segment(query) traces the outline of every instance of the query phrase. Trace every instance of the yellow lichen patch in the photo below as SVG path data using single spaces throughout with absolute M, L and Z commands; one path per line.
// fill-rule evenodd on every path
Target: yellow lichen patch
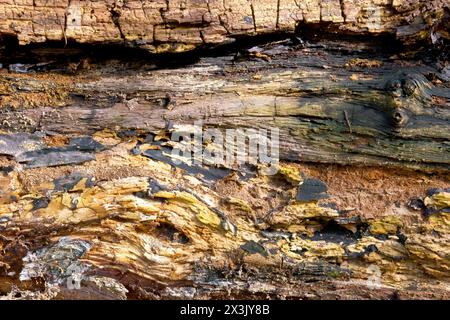
M 200 197 L 184 191 L 161 191 L 153 198 L 140 198 L 133 194 L 137 191 L 146 191 L 148 187 L 148 178 L 126 178 L 100 183 L 98 186 L 87 188 L 81 192 L 73 192 L 53 193 L 47 207 L 32 211 L 32 201 L 40 195 L 25 197 L 18 202 L 16 209 L 10 206 L 0 206 L 1 217 L 6 219 L 6 214 L 12 210 L 24 212 L 21 216 L 21 223 L 26 226 L 32 222 L 43 221 L 57 225 L 78 224 L 76 233 L 93 243 L 93 249 L 82 259 L 90 264 L 124 271 L 131 270 L 134 274 L 143 278 L 158 281 L 164 281 L 182 279 L 190 272 L 194 261 L 204 254 L 203 251 L 213 249 L 219 255 L 226 251 L 239 246 L 243 240 L 227 235 L 223 231 L 235 231 L 234 226 L 225 218 L 214 211 L 208 201 L 204 202 Z M 155 229 L 142 227 L 146 224 L 157 224 L 163 223 L 189 239 L 189 243 L 179 242 L 175 239 L 160 237 L 160 233 L 151 230 Z
M 55 189 L 55 186 L 53 181 L 46 181 L 44 182 L 38 183 L 35 185 L 33 185 L 31 190 L 28 190 L 28 192 L 34 192 L 42 194 L 44 194 L 49 191 L 51 191 Z
M 29 108 L 43 106 L 56 106 L 54 107 L 64 106 L 66 103 L 67 94 L 61 92 L 59 93 L 50 94 L 48 93 L 25 93 L 17 94 L 9 96 L 4 96 L 1 102 L 1 107 L 10 107 L 15 109 L 22 108 Z
M 157 132 L 154 138 L 154 141 L 170 141 L 171 139 L 171 135 L 169 131 L 165 130 L 161 130 Z
M 395 234 L 399 228 L 403 226 L 403 223 L 399 217 L 393 216 L 387 216 L 380 219 L 372 220 L 368 221 L 369 225 L 369 230 L 372 234 L 376 235 L 380 235 Z
M 323 207 L 319 206 L 316 202 L 306 202 L 302 203 L 295 203 L 288 205 L 279 213 L 273 216 L 270 223 L 276 225 L 285 225 L 300 224 L 308 219 L 315 218 L 320 218 L 324 220 L 331 220 L 331 219 L 339 216 L 339 213 L 335 210 L 331 208 Z
M 431 230 L 437 232 L 444 234 L 450 234 L 450 214 L 442 212 L 443 213 L 438 213 L 431 215 L 428 219 L 428 223 L 426 224 L 426 228 L 431 231 Z
M 0 78 L 0 93 L 1 91 L 3 95 L 8 94 L 13 92 L 13 90 L 11 86 L 10 82 L 8 82 L 5 78 L 1 77 Z
M 155 193 L 154 192 L 153 196 L 158 198 L 169 199 L 175 199 L 177 196 L 175 192 L 163 191 L 159 191 Z
M 283 240 L 281 244 L 281 250 L 287 254 L 287 255 L 296 259 L 311 261 L 316 261 L 322 259 L 329 261 L 337 262 L 341 262 L 344 256 L 345 252 L 344 248 L 340 244 L 336 243 L 332 243 L 324 241 L 314 241 L 306 239 L 296 238 L 294 240 L 290 241 Z
M 204 224 L 217 228 L 220 226 L 221 221 L 219 217 L 215 214 L 208 210 L 202 210 L 198 208 L 198 212 L 196 215 L 197 219 Z
M 440 193 L 436 193 L 433 195 L 424 199 L 424 204 L 428 207 L 436 210 L 440 210 L 446 208 L 450 208 L 450 192 L 438 192 Z
M 228 197 L 223 201 L 227 204 L 231 205 L 239 210 L 249 213 L 252 213 L 253 211 L 249 204 L 243 200 L 236 198 L 232 197 Z
M 316 203 L 308 202 L 310 203 L 298 203 L 287 206 L 285 211 L 287 214 L 291 214 L 300 219 L 317 217 L 326 218 L 333 218 L 339 216 L 338 212 L 336 210 L 329 208 L 320 206 Z
M 299 183 L 303 181 L 299 170 L 293 166 L 281 165 L 278 168 L 278 174 L 279 174 L 283 177 L 290 183 L 295 186 L 299 185 Z

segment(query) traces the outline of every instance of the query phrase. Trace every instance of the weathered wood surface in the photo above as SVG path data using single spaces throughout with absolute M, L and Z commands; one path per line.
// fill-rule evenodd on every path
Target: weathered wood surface
M 56 134 L 90 134 L 105 129 L 123 130 L 138 129 L 151 133 L 164 129 L 169 121 L 176 125 L 193 124 L 195 120 L 202 120 L 204 125 L 222 128 L 244 127 L 249 128 L 280 128 L 281 158 L 285 160 L 362 165 L 380 165 L 415 168 L 431 170 L 448 169 L 450 148 L 450 92 L 447 86 L 449 74 L 448 66 L 437 67 L 435 63 L 426 64 L 419 61 L 412 62 L 390 53 L 377 52 L 376 46 L 368 42 L 352 53 L 353 42 L 326 42 L 307 45 L 294 45 L 290 39 L 250 49 L 250 53 L 239 56 L 231 55 L 203 58 L 196 63 L 183 67 L 156 69 L 149 65 L 150 71 L 136 71 L 129 74 L 103 73 L 102 69 L 84 71 L 84 75 L 62 78 L 3 75 L 5 86 L 2 103 L 5 108 L 0 114 L 0 126 L 5 130 L 34 132 L 41 131 Z M 13 107 L 18 103 L 34 106 L 29 108 Z
M 198 57 L 174 55 L 125 58 L 115 48 L 106 60 L 99 57 L 100 48 L 0 48 L 3 66 L 0 76 L 0 299 L 67 299 L 74 298 L 129 299 L 223 298 L 324 299 L 450 299 L 450 231 L 449 227 L 450 197 L 450 107 L 448 53 L 442 50 L 437 57 L 426 53 L 398 52 L 383 45 L 387 38 L 308 40 L 301 34 L 291 39 L 275 41 L 229 53 L 220 51 Z M 205 126 L 223 128 L 280 128 L 281 161 L 277 175 L 267 176 L 257 167 L 171 166 L 170 148 L 178 145 L 169 139 L 171 132 L 192 124 L 196 120 L 202 120 Z M 99 28 L 93 41 L 108 40 Z M 40 42 L 24 31 L 17 36 Z M 385 7 L 400 6 L 396 0 Z M 431 9 L 438 2 L 428 2 Z M 426 2 L 413 2 L 424 7 Z
M 298 298 L 302 299 L 395 298 L 449 298 L 449 174 L 449 107 L 448 71 L 443 64 L 402 57 L 379 49 L 377 42 L 331 41 L 292 44 L 292 40 L 281 40 L 235 54 L 205 57 L 190 65 L 166 68 L 147 62 L 95 61 L 76 55 L 78 61 L 51 59 L 52 63 L 23 65 L 9 61 L 8 68 L 32 73 L 1 72 L 2 101 L 0 147 L 2 166 L 0 208 L 0 290 L 5 298 L 137 298 L 141 299 L 176 298 Z M 170 130 L 200 119 L 207 125 L 222 128 L 277 126 L 281 131 L 281 152 L 282 160 L 277 176 L 265 176 L 253 168 L 244 177 L 240 168 L 171 168 L 169 157 L 156 154 L 162 144 L 149 137 L 170 135 Z M 368 167 L 369 165 L 419 168 L 432 174 Z M 308 185 L 322 179 L 329 187 L 318 184 L 321 194 L 308 193 Z M 352 166 L 318 165 L 319 162 Z M 294 164 L 303 160 L 317 164 Z
M 448 299 L 449 237 L 448 221 L 449 189 L 434 190 L 426 197 L 426 188 L 448 186 L 448 176 L 431 176 L 365 168 L 360 170 L 350 167 L 343 170 L 334 167 L 282 165 L 282 174 L 273 178 L 259 175 L 247 181 L 233 175 L 211 187 L 187 172 L 172 169 L 163 163 L 128 153 L 137 141 L 132 139 L 125 142 L 109 137 L 97 138 L 111 145 L 111 150 L 98 154 L 96 160 L 80 166 L 32 169 L 2 175 L 3 203 L 0 207 L 2 256 L 1 292 L 12 298 L 167 298 L 298 298 L 302 299 L 395 298 Z M 325 179 L 330 187 L 330 199 L 296 203 L 297 183 L 302 182 L 300 172 L 310 177 Z M 424 207 L 409 204 L 412 196 L 417 196 Z M 67 285 L 79 279 L 79 289 Z
M 431 40 L 431 35 L 441 23 L 448 24 L 448 14 L 449 4 L 448 0 L 259 0 L 159 0 L 155 1 L 135 0 L 104 0 L 100 1 L 78 0 L 47 1 L 37 0 L 2 0 L 0 4 L 0 35 L 10 35 L 18 39 L 19 43 L 24 44 L 35 42 L 74 40 L 78 42 L 118 42 L 141 47 L 153 51 L 185 51 L 199 46 L 227 43 L 240 36 L 278 32 L 294 31 L 300 24 L 321 25 L 342 33 L 391 33 L 406 41 Z M 447 32 L 440 35 L 448 37 L 448 25 Z

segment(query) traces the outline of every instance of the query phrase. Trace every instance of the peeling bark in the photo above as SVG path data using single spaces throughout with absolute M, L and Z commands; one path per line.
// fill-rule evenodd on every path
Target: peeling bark
M 294 31 L 299 24 L 328 26 L 332 30 L 351 33 L 366 34 L 392 33 L 407 42 L 411 40 L 430 39 L 430 33 L 441 23 L 448 23 L 449 2 L 445 0 L 398 1 L 314 0 L 268 0 L 260 1 L 250 0 L 169 1 L 164 0 L 154 1 L 118 1 L 114 0 L 102 1 L 82 1 L 78 0 L 52 1 L 10 1 L 0 2 L 0 35 L 13 35 L 22 44 L 59 40 L 73 40 L 84 43 L 103 42 L 124 43 L 156 52 L 175 51 L 186 51 L 202 45 L 216 45 L 230 42 L 239 36 Z

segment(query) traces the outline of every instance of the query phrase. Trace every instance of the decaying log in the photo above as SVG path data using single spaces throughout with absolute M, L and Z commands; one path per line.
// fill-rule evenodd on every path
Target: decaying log
M 67 47 L 13 46 L 9 41 L 1 48 L 0 97 L 0 299 L 176 299 L 180 298 L 365 299 L 450 299 L 450 71 L 448 61 L 446 1 L 70 1 L 0 1 L 0 34 L 13 34 L 21 44 L 65 39 L 80 42 L 120 43 L 122 47 L 82 46 L 67 42 Z M 194 164 L 171 153 L 186 142 L 173 140 L 171 134 L 188 131 L 199 120 L 205 128 L 230 129 L 280 129 L 280 158 L 275 175 L 266 175 L 264 165 Z M 249 40 L 249 43 L 192 54 L 152 54 L 123 49 L 124 44 L 155 51 L 183 51 L 207 44 L 222 44 L 238 37 L 296 29 L 297 33 L 285 36 Z M 415 40 L 431 37 L 438 50 L 406 51 L 389 33 Z M 313 37 L 308 31 L 325 25 L 339 35 Z M 215 151 L 217 141 L 204 141 L 205 150 Z M 365 37 L 342 37 L 354 32 Z

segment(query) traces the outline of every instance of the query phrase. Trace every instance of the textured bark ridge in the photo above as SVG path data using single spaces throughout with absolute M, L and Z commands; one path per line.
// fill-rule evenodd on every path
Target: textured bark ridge
M 440 23 L 448 23 L 446 12 L 450 6 L 448 0 L 251 0 L 160 0 L 154 1 L 138 0 L 108 0 L 98 1 L 76 0 L 49 1 L 35 0 L 1 0 L 0 5 L 0 34 L 16 36 L 20 44 L 53 40 L 73 40 L 84 43 L 101 42 L 114 42 L 137 46 L 153 51 L 186 51 L 205 44 L 210 45 L 227 43 L 242 35 L 252 35 L 287 31 L 292 33 L 300 24 L 328 26 L 334 31 L 363 34 L 392 33 L 405 40 L 430 39 L 430 34 Z
M 429 1 L 147 1 L 0 1 L 0 33 L 17 36 L 21 44 L 66 39 L 81 42 L 101 42 L 102 46 L 54 43 L 37 46 L 16 46 L 7 41 L 0 49 L 0 299 L 143 299 L 214 298 L 289 299 L 450 299 L 450 73 L 446 11 L 449 2 Z M 262 164 L 193 163 L 172 150 L 187 148 L 190 143 L 170 138 L 175 133 L 189 133 L 195 121 L 201 121 L 204 129 L 280 129 L 280 158 L 275 175 L 267 175 Z M 297 28 L 297 33 L 289 37 L 254 39 L 214 50 L 158 55 L 125 47 L 132 44 L 154 51 L 184 51 L 201 45 L 225 43 L 237 37 Z M 436 47 L 415 52 L 394 46 L 393 34 L 414 40 L 430 38 Z M 210 154 L 220 151 L 220 141 L 206 138 L 201 146 Z M 314 37 L 314 24 L 338 33 Z M 347 37 L 349 31 L 366 37 Z M 112 41 L 120 46 L 103 46 Z

